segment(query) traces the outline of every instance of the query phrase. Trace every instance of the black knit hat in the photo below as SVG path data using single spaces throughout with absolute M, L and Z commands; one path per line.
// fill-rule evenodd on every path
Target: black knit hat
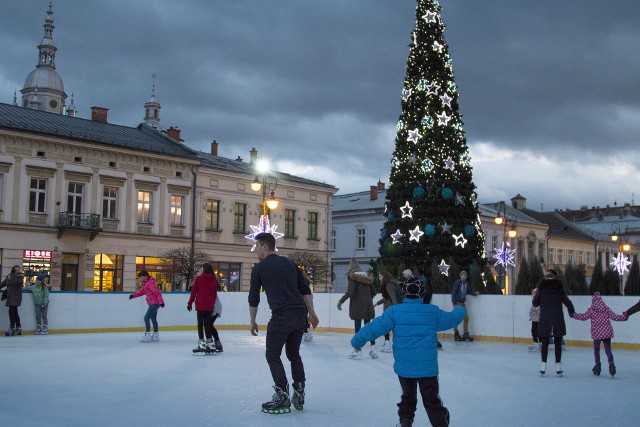
M 425 291 L 425 287 L 424 282 L 417 277 L 412 276 L 412 277 L 407 278 L 403 284 L 403 291 L 405 298 L 422 298 Z

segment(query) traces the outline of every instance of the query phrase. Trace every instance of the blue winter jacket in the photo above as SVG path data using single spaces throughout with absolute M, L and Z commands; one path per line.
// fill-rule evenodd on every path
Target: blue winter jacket
M 438 367 L 437 332 L 448 330 L 459 324 L 465 316 L 465 309 L 461 306 L 457 306 L 449 313 L 432 304 L 424 304 L 422 298 L 416 299 L 405 298 L 402 303 L 389 307 L 381 316 L 374 319 L 366 325 L 352 338 L 351 343 L 354 348 L 361 348 L 369 341 L 393 331 L 394 372 L 400 377 L 411 378 L 436 377 L 439 373 Z

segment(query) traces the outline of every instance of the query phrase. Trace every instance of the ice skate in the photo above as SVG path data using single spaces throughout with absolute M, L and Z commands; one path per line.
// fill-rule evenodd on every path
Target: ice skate
M 375 345 L 371 345 L 369 353 L 370 357 L 375 359 L 379 357 L 379 353 L 377 348 Z
M 15 334 L 15 329 L 12 327 L 11 326 L 7 332 L 5 332 L 5 336 L 14 336 Z
M 547 364 L 546 362 L 541 362 L 540 373 L 542 377 L 546 372 L 546 368 Z
M 206 348 L 206 344 L 204 340 L 202 339 L 200 339 L 199 341 L 198 339 L 197 346 L 191 351 L 195 354 L 204 353 Z
M 443 345 L 442 344 L 438 339 L 437 343 L 437 347 L 440 351 L 441 350 L 443 349 Z
M 38 324 L 34 333 L 36 335 L 41 335 L 42 333 L 42 325 Z
M 159 336 L 158 332 L 154 332 L 151 336 L 151 341 L 154 342 L 158 342 L 159 340 Z
M 48 329 L 48 325 L 46 324 L 44 324 L 42 328 L 41 334 L 44 335 L 48 335 L 49 331 Z
M 464 341 L 472 342 L 474 339 L 474 338 L 470 336 L 468 332 L 464 332 L 462 339 Z
M 402 418 L 401 420 L 400 418 L 400 423 L 396 426 L 401 427 L 412 427 L 413 425 L 413 419 L 409 418 Z
M 361 360 L 362 358 L 362 351 L 360 350 L 353 349 L 353 350 L 349 356 L 348 355 L 349 359 L 356 360 Z
M 379 352 L 388 353 L 392 352 L 392 348 L 391 341 L 387 340 L 386 339 L 384 343 L 381 347 Z
M 15 331 L 15 335 L 22 335 L 22 330 L 20 326 L 18 326 Z
M 557 376 L 561 377 L 563 375 L 563 371 L 562 364 L 563 363 L 559 362 L 557 363 L 556 364 L 556 372 Z
M 313 334 L 310 330 L 309 332 L 305 332 L 303 335 L 303 341 L 305 342 L 309 342 L 313 341 Z
M 212 339 L 207 339 L 205 347 L 205 351 L 208 353 L 215 353 L 216 351 L 215 344 Z
M 463 341 L 463 339 L 460 335 L 458 331 L 454 331 L 454 337 L 455 341 Z
M 291 402 L 296 409 L 302 411 L 305 400 L 305 382 L 294 382 L 292 385 L 293 390 L 293 394 L 291 398 Z
M 150 332 L 145 332 L 145 334 L 138 340 L 141 342 L 151 342 L 152 339 L 151 334 Z
M 532 345 L 528 346 L 528 351 L 531 352 L 539 352 L 540 350 L 540 344 L 538 343 L 533 343 Z
M 277 386 L 274 386 L 275 393 L 273 395 L 271 401 L 262 404 L 262 412 L 272 414 L 283 414 L 291 412 L 290 408 L 291 404 L 289 397 L 288 388 L 288 384 L 284 390 Z
M 610 363 L 609 364 L 609 372 L 612 378 L 614 378 L 614 376 L 616 373 L 616 367 L 614 363 L 612 362 Z
M 215 351 L 218 352 L 223 352 L 223 345 L 222 345 L 220 340 L 215 340 Z
M 601 364 L 600 362 L 596 362 L 593 368 L 592 367 L 592 371 L 594 375 L 599 376 L 601 372 Z

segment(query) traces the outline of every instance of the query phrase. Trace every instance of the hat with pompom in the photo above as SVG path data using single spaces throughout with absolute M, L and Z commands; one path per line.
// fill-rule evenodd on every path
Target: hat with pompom
M 405 298 L 422 298 L 425 291 L 425 287 L 424 282 L 417 277 L 408 277 L 403 284 L 403 291 Z

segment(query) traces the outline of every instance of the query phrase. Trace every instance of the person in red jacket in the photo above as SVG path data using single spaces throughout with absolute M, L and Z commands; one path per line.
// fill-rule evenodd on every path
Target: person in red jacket
M 209 263 L 204 263 L 202 267 L 203 273 L 196 278 L 192 287 L 189 301 L 186 310 L 191 311 L 194 300 L 197 314 L 198 330 L 199 341 L 198 339 L 198 346 L 192 351 L 195 353 L 204 352 L 211 353 L 216 351 L 214 343 L 212 339 L 212 322 L 213 310 L 217 294 L 218 284 L 214 274 L 212 265 Z M 206 344 L 204 339 L 206 335 Z
M 129 299 L 137 298 L 145 294 L 148 305 L 148 310 L 144 317 L 146 331 L 144 336 L 139 340 L 142 342 L 159 342 L 157 315 L 158 308 L 165 306 L 163 298 L 154 278 L 145 270 L 141 270 L 138 276 L 142 281 L 142 285 L 141 289 L 134 293 L 129 295 Z M 150 321 L 153 325 L 154 331 L 152 336 L 150 332 Z

